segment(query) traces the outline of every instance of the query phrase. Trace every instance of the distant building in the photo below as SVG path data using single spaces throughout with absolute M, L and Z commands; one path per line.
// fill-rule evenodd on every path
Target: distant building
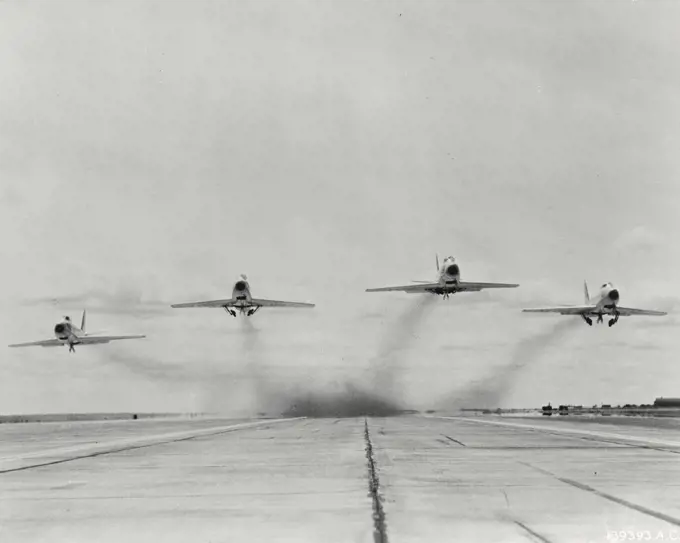
M 675 407 L 680 408 L 680 398 L 657 398 L 654 402 L 654 407 Z

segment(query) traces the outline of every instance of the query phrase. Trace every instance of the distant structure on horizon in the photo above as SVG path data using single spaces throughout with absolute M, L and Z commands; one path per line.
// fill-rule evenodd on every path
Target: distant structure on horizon
M 629 404 L 612 406 L 611 404 L 594 405 L 591 407 L 584 407 L 580 405 L 559 405 L 559 408 L 551 407 L 553 406 L 549 403 L 541 407 L 542 415 L 550 416 L 554 414 L 564 415 L 573 414 L 592 414 L 611 415 L 612 413 L 631 414 L 634 412 L 658 409 L 680 409 L 680 398 L 657 398 L 653 404 Z
M 660 397 L 662 398 L 656 398 L 654 402 L 654 407 L 676 407 L 680 408 L 680 398 L 666 398 Z

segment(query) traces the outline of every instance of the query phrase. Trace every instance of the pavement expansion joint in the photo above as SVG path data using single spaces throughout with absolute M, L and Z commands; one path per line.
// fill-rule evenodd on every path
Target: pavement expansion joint
M 550 540 L 546 538 L 532 529 L 524 523 L 517 520 L 513 520 L 514 523 L 525 531 L 538 541 L 545 543 L 550 543 Z
M 460 441 L 451 437 L 447 435 L 442 434 L 443 437 L 450 441 L 459 445 L 463 447 L 466 447 L 466 445 Z
M 89 452 L 83 452 L 79 454 L 71 454 L 63 458 L 59 458 L 54 460 L 38 461 L 23 466 L 0 469 L 0 474 L 10 473 L 57 465 L 101 456 L 110 455 L 141 449 L 145 449 L 175 443 L 182 442 L 229 433 L 241 430 L 253 429 L 255 426 L 265 428 L 273 423 L 295 421 L 302 419 L 300 418 L 292 418 L 290 419 L 279 419 L 260 423 L 239 425 L 217 429 L 217 430 L 173 437 L 167 436 L 157 436 L 163 439 L 153 439 L 153 435 L 150 441 L 138 441 L 123 445 L 114 443 L 109 445 L 103 444 L 102 449 Z
M 526 462 L 518 461 L 519 464 L 526 466 L 547 476 L 549 476 L 563 483 L 583 491 L 591 493 L 605 499 L 623 506 L 627 508 L 664 521 L 676 526 L 680 526 L 680 519 L 671 516 L 640 505 L 636 504 L 601 491 L 583 483 L 570 479 L 559 476 L 549 471 Z
M 380 488 L 379 477 L 377 472 L 367 420 L 365 418 L 365 430 L 364 434 L 365 440 L 365 447 L 368 466 L 368 471 L 369 493 L 373 503 L 374 537 L 375 543 L 388 543 L 385 513 L 382 504 L 382 498 L 380 494 Z

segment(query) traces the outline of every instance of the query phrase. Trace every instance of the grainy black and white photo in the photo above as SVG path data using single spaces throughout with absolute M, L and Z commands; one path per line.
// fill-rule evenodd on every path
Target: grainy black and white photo
M 0 0 L 0 251 L 0 541 L 11 543 L 214 543 L 615 542 L 680 540 L 680 249 L 680 3 L 676 0 Z

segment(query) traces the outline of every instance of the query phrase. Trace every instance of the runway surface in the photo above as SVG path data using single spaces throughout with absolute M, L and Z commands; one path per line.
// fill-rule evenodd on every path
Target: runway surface
M 0 426 L 0 541 L 23 542 L 220 542 L 321 541 L 326 542 L 501 541 L 585 542 L 590 541 L 680 541 L 680 429 L 595 423 L 583 424 L 563 420 L 499 417 L 437 417 L 405 416 L 388 418 L 241 420 L 211 419 L 8 424 Z

